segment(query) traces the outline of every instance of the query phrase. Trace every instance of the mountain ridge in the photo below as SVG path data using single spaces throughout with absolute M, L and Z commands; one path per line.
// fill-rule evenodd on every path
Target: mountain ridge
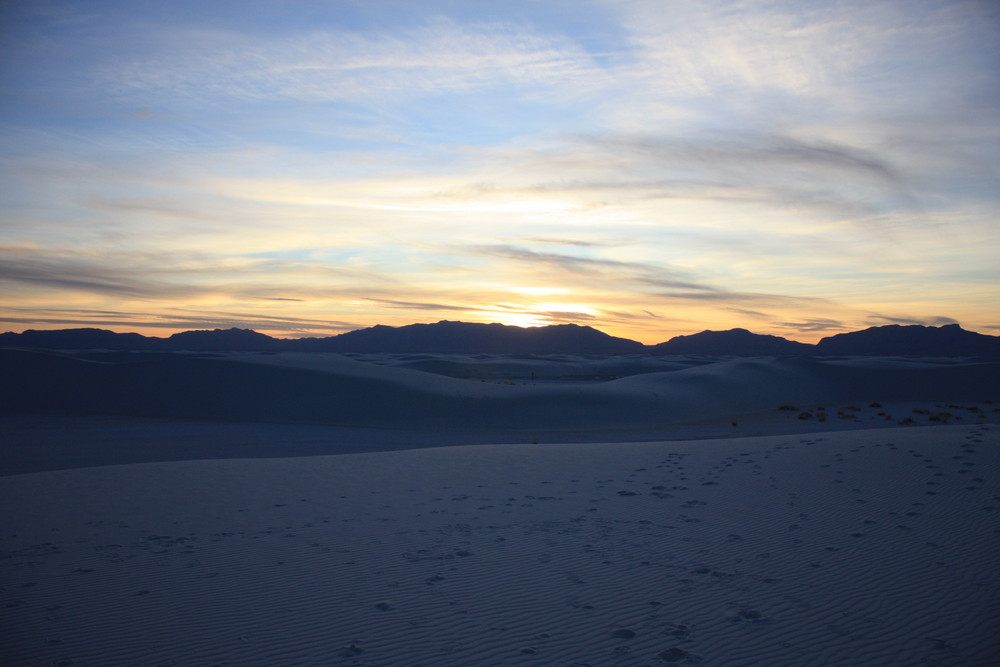
M 825 337 L 815 344 L 807 344 L 772 335 L 756 334 L 742 328 L 683 335 L 652 345 L 610 335 L 586 325 L 566 324 L 532 327 L 441 320 L 435 323 L 395 326 L 377 325 L 329 337 L 290 339 L 279 339 L 245 328 L 183 331 L 164 338 L 92 328 L 9 332 L 0 334 L 0 347 L 51 349 L 101 349 L 123 351 L 273 352 L 292 351 L 358 353 L 525 354 L 697 354 L 719 356 L 891 356 L 1000 357 L 1000 337 L 964 330 L 957 323 L 938 327 L 919 325 L 886 325 Z

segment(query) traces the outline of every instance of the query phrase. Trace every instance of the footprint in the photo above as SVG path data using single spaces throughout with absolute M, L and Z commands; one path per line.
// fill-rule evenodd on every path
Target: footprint
M 769 623 L 771 619 L 760 612 L 753 609 L 748 608 L 741 610 L 736 614 L 729 618 L 730 622 L 738 624 L 748 623 L 753 624 L 762 624 Z
M 678 646 L 674 646 L 664 650 L 656 655 L 661 660 L 668 663 L 681 663 L 691 665 L 699 663 L 702 658 Z

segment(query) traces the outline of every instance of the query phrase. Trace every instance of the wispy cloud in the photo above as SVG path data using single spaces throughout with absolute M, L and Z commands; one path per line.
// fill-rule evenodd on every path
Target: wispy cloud
M 812 333 L 840 332 L 844 331 L 847 326 L 844 322 L 838 320 L 821 318 L 802 321 L 788 322 L 776 322 L 775 325 L 781 329 L 797 333 L 801 333 L 805 332 Z
M 95 295 L 164 300 L 188 300 L 212 295 L 285 301 L 302 301 L 301 296 L 288 296 L 289 290 L 298 295 L 315 297 L 340 290 L 353 293 L 374 291 L 394 282 L 392 278 L 361 269 L 315 262 L 204 254 L 192 255 L 167 252 L 115 252 L 60 248 L 0 247 L 0 281 L 12 286 L 30 286 L 87 293 Z
M 286 335 L 331 335 L 363 327 L 364 323 L 323 319 L 313 319 L 296 317 L 269 316 L 256 313 L 225 312 L 173 309 L 156 313 L 137 311 L 105 311 L 69 308 L 55 309 L 14 308 L 7 311 L 11 314 L 0 316 L 0 321 L 23 328 L 30 328 L 26 325 L 43 328 L 60 327 L 74 328 L 83 327 L 111 327 L 128 330 L 143 329 L 176 331 L 180 330 L 226 328 L 246 328 Z
M 309 102 L 361 102 L 382 105 L 386 100 L 514 85 L 562 89 L 574 97 L 584 80 L 601 74 L 590 58 L 570 40 L 538 33 L 525 26 L 514 24 L 461 25 L 442 18 L 389 35 L 317 29 L 292 36 L 261 37 L 218 30 L 175 30 L 161 32 L 159 54 L 129 62 L 109 64 L 100 75 L 106 85 L 125 95 L 145 92 L 198 99 L 213 104 L 221 97 L 257 101 L 285 98 Z
M 762 306 L 775 305 L 788 306 L 825 301 L 819 298 L 727 290 L 694 280 L 690 276 L 670 268 L 646 263 L 590 258 L 554 253 L 545 253 L 511 246 L 499 245 L 474 247 L 467 249 L 474 253 L 510 260 L 537 270 L 547 269 L 589 282 L 592 287 L 627 289 L 641 292 L 645 298 L 658 301 L 699 301 L 709 303 L 753 303 Z
M 60 290 L 81 291 L 113 296 L 175 298 L 189 298 L 198 291 L 190 286 L 166 280 L 157 280 L 120 267 L 109 266 L 103 261 L 96 259 L 91 260 L 70 256 L 55 257 L 36 252 L 27 252 L 20 248 L 14 252 L 0 252 L 0 282 L 33 285 Z
M 640 282 L 661 287 L 670 287 L 700 291 L 712 291 L 712 288 L 682 279 L 679 275 L 667 268 L 638 263 L 604 259 L 588 258 L 564 254 L 540 252 L 508 245 L 494 245 L 492 246 L 476 246 L 466 249 L 476 254 L 512 260 L 536 268 L 547 268 L 582 277 L 590 277 L 601 280 L 608 278 L 612 271 L 618 276 L 617 280 Z
M 364 299 L 390 308 L 394 308 L 412 311 L 431 311 L 435 312 L 446 311 L 451 311 L 468 312 L 474 308 L 466 305 L 458 305 L 443 303 L 417 302 L 388 299 L 370 298 Z

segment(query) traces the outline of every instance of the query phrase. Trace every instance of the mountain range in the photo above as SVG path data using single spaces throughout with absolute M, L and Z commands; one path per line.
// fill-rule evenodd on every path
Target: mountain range
M 530 327 L 445 321 L 429 324 L 414 324 L 398 327 L 380 325 L 323 338 L 278 339 L 247 329 L 225 329 L 186 331 L 163 338 L 91 328 L 0 333 L 0 347 L 77 350 L 88 349 L 131 351 L 199 351 L 208 352 L 241 351 L 271 352 L 288 351 L 377 353 L 532 354 L 586 354 L 609 355 L 640 354 L 696 354 L 718 356 L 778 356 L 801 355 L 846 356 L 943 356 L 1000 357 L 1000 337 L 966 331 L 956 323 L 937 327 L 917 325 L 888 325 L 825 337 L 814 346 L 771 335 L 760 335 L 740 328 L 678 336 L 656 345 L 646 345 L 632 340 L 611 336 L 591 327 L 571 324 Z

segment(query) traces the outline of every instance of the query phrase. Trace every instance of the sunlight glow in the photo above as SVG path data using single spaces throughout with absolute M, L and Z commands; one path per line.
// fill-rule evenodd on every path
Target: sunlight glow
M 523 287 L 511 287 L 510 290 L 517 293 L 532 296 L 545 296 L 557 294 L 563 294 L 571 292 L 569 289 L 560 287 L 538 287 L 527 286 Z
M 510 326 L 527 327 L 539 327 L 548 325 L 552 323 L 550 319 L 544 315 L 527 312 L 506 312 L 490 311 L 486 319 L 493 324 L 493 322 Z

